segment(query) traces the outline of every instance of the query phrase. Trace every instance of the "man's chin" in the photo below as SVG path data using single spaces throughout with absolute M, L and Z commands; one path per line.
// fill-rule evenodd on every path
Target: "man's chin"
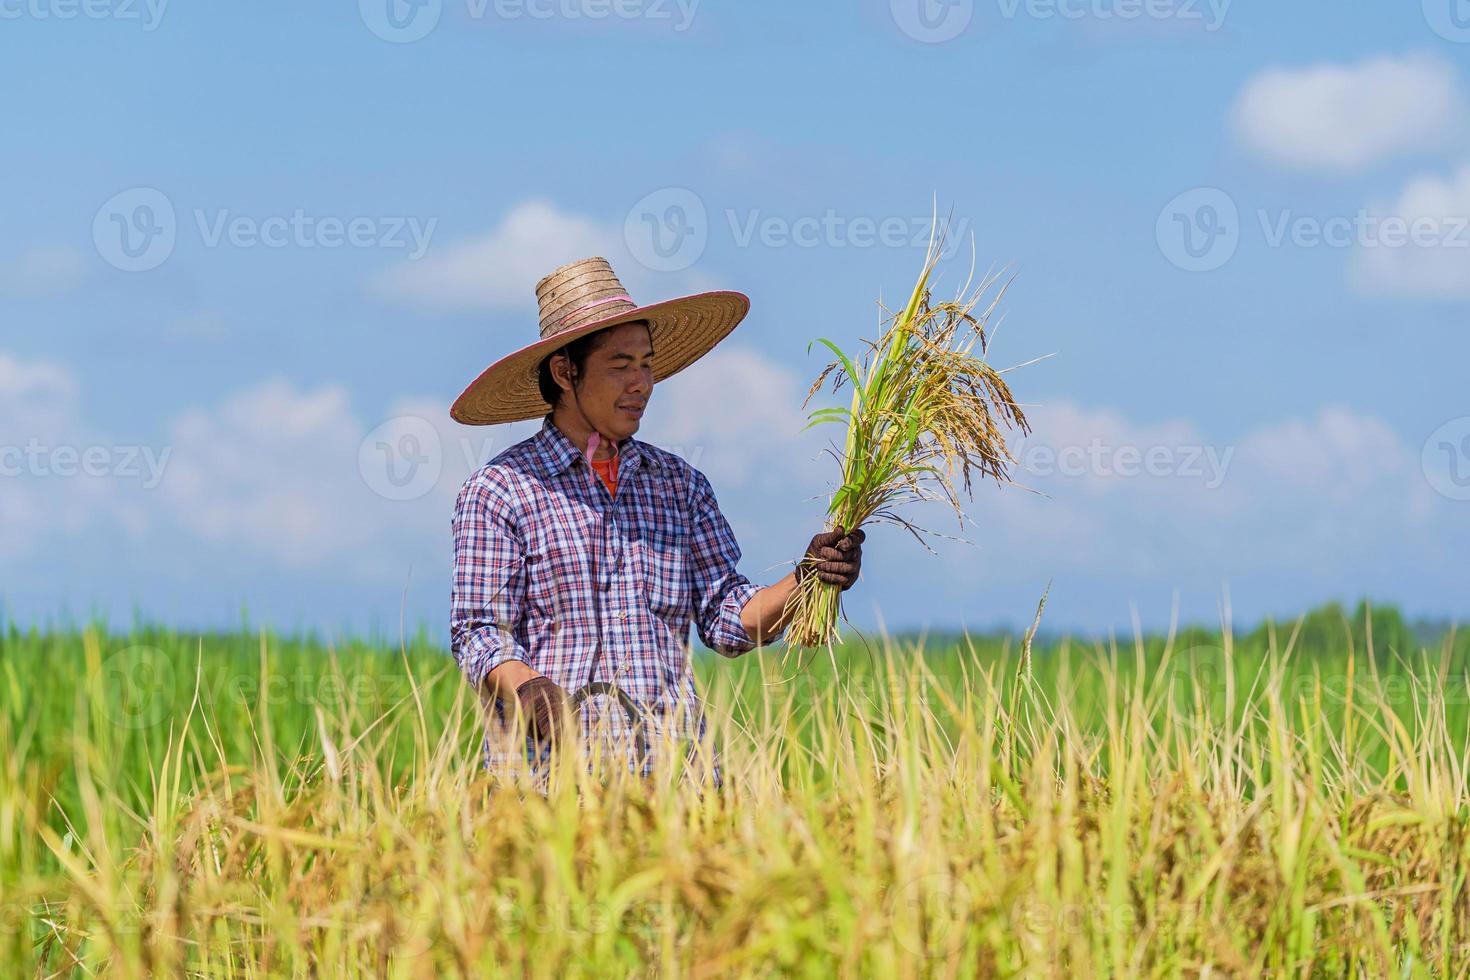
M 634 435 L 641 427 L 642 412 L 634 413 L 619 409 L 614 413 L 613 426 L 618 433 L 620 439 Z

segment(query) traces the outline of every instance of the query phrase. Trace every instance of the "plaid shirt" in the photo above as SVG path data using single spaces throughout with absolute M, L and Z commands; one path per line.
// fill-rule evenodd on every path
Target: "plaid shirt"
M 705 728 L 690 662 L 689 630 L 694 622 L 705 645 L 734 658 L 758 645 L 741 624 L 740 611 L 759 588 L 735 570 L 741 551 L 705 476 L 680 457 L 629 437 L 620 445 L 616 498 L 587 465 L 584 454 L 546 416 L 539 433 L 505 450 L 469 478 L 458 495 L 453 521 L 454 562 L 450 642 L 457 662 L 476 691 L 493 668 L 509 660 L 520 660 L 573 694 L 592 681 L 615 684 L 646 719 L 645 739 L 654 747 L 665 734 L 677 739 L 704 738 Z M 628 739 L 635 733 L 622 706 L 609 695 L 583 700 L 576 715 L 584 738 Z M 514 709 L 495 700 L 490 705 L 494 722 L 486 742 L 487 764 L 494 770 L 530 746 L 515 744 L 504 723 Z M 652 765 L 652 750 L 642 757 L 645 773 Z

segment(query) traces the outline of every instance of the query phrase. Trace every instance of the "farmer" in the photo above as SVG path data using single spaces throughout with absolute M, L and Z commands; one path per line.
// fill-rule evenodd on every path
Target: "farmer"
M 540 432 L 502 452 L 469 478 L 458 495 L 453 520 L 452 651 L 488 710 L 487 763 L 493 771 L 517 772 L 521 753 L 536 772 L 557 745 L 602 746 L 647 775 L 660 745 L 702 746 L 706 734 L 688 653 L 691 622 L 706 645 L 731 658 L 778 639 L 788 622 L 788 601 L 807 574 L 848 590 L 859 575 L 863 531 L 815 534 L 793 572 L 772 586 L 756 586 L 736 570 L 741 550 L 705 476 L 679 456 L 634 439 L 657 383 L 692 364 L 732 331 L 748 312 L 749 299 L 739 292 L 709 292 L 641 307 L 631 300 L 604 258 L 589 258 L 560 267 L 537 283 L 541 338 L 498 360 L 463 392 L 450 412 L 460 424 L 491 425 L 543 417 Z

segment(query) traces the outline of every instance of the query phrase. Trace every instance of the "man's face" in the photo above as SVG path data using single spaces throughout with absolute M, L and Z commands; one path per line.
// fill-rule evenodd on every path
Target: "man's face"
M 630 323 L 611 328 L 598 334 L 598 343 L 588 356 L 574 399 L 570 393 L 563 395 L 562 405 L 580 409 L 588 424 L 594 429 L 619 441 L 636 433 L 653 387 L 653 349 L 647 327 L 641 323 Z M 570 387 L 567 358 L 559 357 L 552 361 L 552 373 L 565 392 Z

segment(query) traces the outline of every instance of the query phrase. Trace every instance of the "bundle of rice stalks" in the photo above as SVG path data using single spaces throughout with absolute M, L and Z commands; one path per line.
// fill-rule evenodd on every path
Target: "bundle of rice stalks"
M 1000 373 L 986 362 L 987 327 L 1007 286 L 990 274 L 971 292 L 973 273 L 952 301 L 934 302 L 929 284 L 942 249 L 943 235 L 932 237 L 923 269 L 906 306 L 896 313 L 884 312 L 882 336 L 868 345 L 860 365 L 830 339 L 817 340 L 837 357 L 813 383 L 804 407 L 830 378 L 834 395 L 846 384 L 852 387 L 850 406 L 822 408 L 810 413 L 808 427 L 826 423 L 847 424 L 845 447 L 840 458 L 842 483 L 829 502 L 827 528 L 851 531 L 870 522 L 891 522 L 908 530 L 932 553 L 921 533 L 931 533 L 897 513 L 901 505 L 920 500 L 948 500 L 965 526 L 956 486 L 957 474 L 967 497 L 973 498 L 972 473 L 1008 485 L 1014 459 L 1005 442 L 1009 429 L 1029 433 L 1029 424 Z M 795 605 L 786 635 L 789 647 L 829 646 L 837 638 L 841 590 L 809 574 L 791 600 Z

